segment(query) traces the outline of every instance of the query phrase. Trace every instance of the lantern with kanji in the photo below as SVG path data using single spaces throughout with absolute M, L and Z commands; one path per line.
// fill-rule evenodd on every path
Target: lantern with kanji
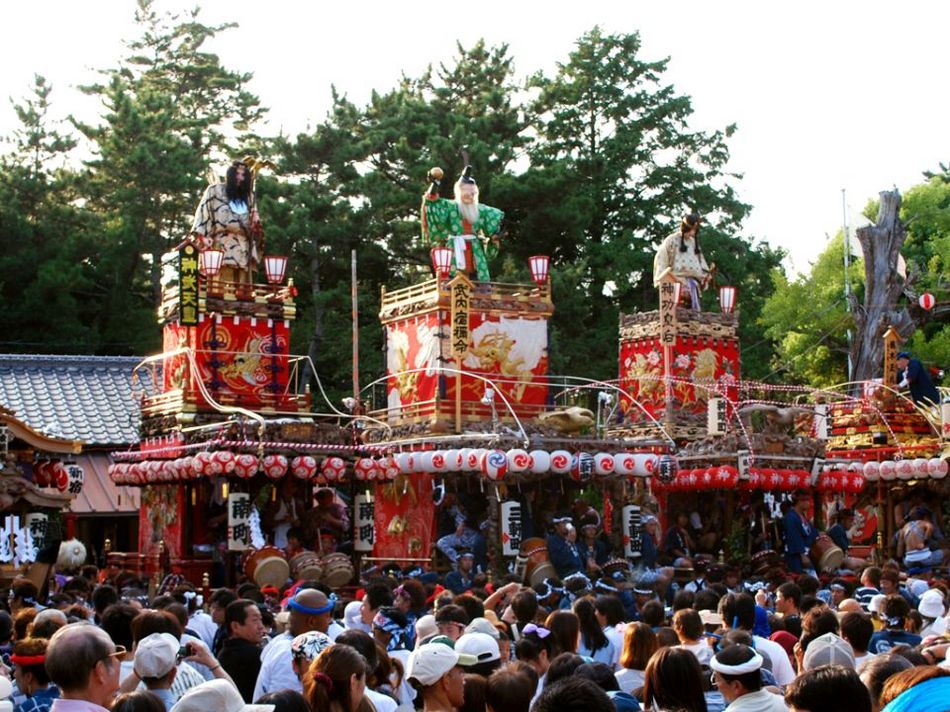
M 664 484 L 672 482 L 676 476 L 678 469 L 678 463 L 675 457 L 669 454 L 663 454 L 658 457 L 653 471 L 658 480 Z
M 576 454 L 572 457 L 571 464 L 570 475 L 573 480 L 577 482 L 585 482 L 590 479 L 594 471 L 594 458 L 590 453 L 582 452 Z
M 870 461 L 864 464 L 863 473 L 865 480 L 869 482 L 877 482 L 880 478 L 880 464 L 875 461 Z
M 942 479 L 946 477 L 950 468 L 946 460 L 939 458 L 933 458 L 928 461 L 928 473 L 931 478 L 938 479 Z

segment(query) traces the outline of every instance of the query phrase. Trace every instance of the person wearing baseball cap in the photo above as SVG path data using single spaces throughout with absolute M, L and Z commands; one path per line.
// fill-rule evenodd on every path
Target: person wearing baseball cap
M 761 669 L 764 662 L 762 656 L 751 647 L 741 644 L 736 644 L 718 652 L 710 661 L 713 683 L 719 690 L 728 705 L 725 712 L 785 712 L 787 708 L 782 697 L 762 689 Z
M 465 632 L 455 643 L 454 649 L 458 653 L 472 656 L 476 658 L 477 662 L 470 666 L 466 666 L 466 672 L 481 675 L 486 678 L 501 666 L 500 648 L 497 639 L 488 633 L 476 632 Z
M 837 635 L 829 632 L 813 639 L 809 642 L 803 657 L 803 670 L 811 670 L 824 665 L 835 665 L 855 669 L 855 659 L 853 651 L 849 643 Z
M 171 709 L 170 712 L 274 712 L 276 706 L 272 704 L 251 704 L 245 703 L 236 687 L 226 679 L 215 679 L 198 685 L 188 690 Z
M 153 633 L 140 640 L 135 650 L 133 667 L 135 672 L 145 685 L 147 689 L 161 699 L 168 711 L 176 701 L 176 697 L 170 689 L 177 673 L 177 658 L 180 645 L 178 639 L 168 633 Z
M 442 643 L 426 643 L 411 653 L 406 670 L 407 681 L 422 695 L 424 712 L 445 712 L 459 709 L 464 703 L 464 666 L 474 665 L 479 661 L 475 656 L 457 653 L 454 649 Z

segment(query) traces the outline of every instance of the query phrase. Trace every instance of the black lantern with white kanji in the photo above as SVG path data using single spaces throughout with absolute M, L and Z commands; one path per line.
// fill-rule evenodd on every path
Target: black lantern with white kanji
M 670 484 L 675 480 L 679 469 L 677 459 L 669 453 L 660 455 L 657 461 L 654 472 L 659 481 L 663 484 Z

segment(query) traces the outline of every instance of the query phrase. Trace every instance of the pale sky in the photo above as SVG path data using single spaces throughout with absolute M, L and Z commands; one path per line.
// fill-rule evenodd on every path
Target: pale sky
M 402 72 L 415 77 L 430 63 L 452 62 L 456 39 L 468 46 L 483 36 L 490 44 L 508 43 L 519 79 L 537 70 L 553 71 L 556 62 L 566 60 L 576 38 L 596 24 L 611 33 L 641 32 L 644 60 L 672 57 L 665 79 L 693 100 L 692 128 L 713 129 L 736 123 L 739 130 L 729 142 L 732 155 L 729 170 L 745 175 L 736 185 L 740 198 L 754 207 L 745 234 L 789 250 L 793 270 L 805 270 L 842 223 L 842 189 L 846 190 L 851 225 L 868 200 L 887 188 L 905 189 L 922 180 L 922 172 L 950 161 L 949 100 L 944 80 L 950 4 L 941 2 L 745 2 L 624 2 L 496 1 L 444 3 L 365 0 L 358 2 L 210 0 L 203 5 L 203 22 L 236 21 L 241 28 L 224 33 L 213 46 L 227 67 L 255 73 L 251 88 L 270 109 L 270 130 L 295 133 L 326 116 L 332 83 L 361 104 L 373 90 L 393 89 Z M 37 72 L 53 83 L 53 114 L 60 117 L 72 112 L 92 120 L 98 107 L 74 87 L 95 78 L 94 68 L 111 66 L 123 53 L 121 41 L 134 34 L 132 0 L 34 0 L 4 3 L 5 37 L 0 47 L 0 97 L 23 97 Z M 0 134 L 6 135 L 16 121 L 8 102 L 0 103 Z M 158 8 L 181 9 L 194 6 L 179 0 L 159 0 Z

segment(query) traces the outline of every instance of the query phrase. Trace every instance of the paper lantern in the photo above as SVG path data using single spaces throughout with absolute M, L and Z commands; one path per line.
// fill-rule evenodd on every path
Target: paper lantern
M 48 487 L 50 484 L 50 477 L 48 469 L 50 462 L 49 460 L 41 460 L 35 462 L 33 468 L 34 483 L 39 487 Z
M 853 494 L 861 493 L 865 485 L 865 479 L 862 473 L 851 473 L 848 479 L 848 482 L 846 488 L 846 492 Z
M 213 453 L 212 457 L 213 465 L 212 469 L 218 468 L 214 472 L 224 474 L 229 474 L 234 471 L 235 461 L 235 455 L 232 451 L 223 450 Z
M 477 472 L 481 471 L 481 463 L 487 451 L 487 450 L 481 448 L 469 450 L 466 460 L 466 470 Z
M 678 463 L 675 457 L 666 453 L 656 458 L 654 472 L 655 476 L 662 482 L 669 482 L 674 479 L 679 468 Z
M 357 481 L 367 481 L 375 479 L 374 474 L 377 468 L 377 463 L 372 457 L 362 457 L 355 460 L 353 468 L 354 472 L 354 476 Z
M 724 286 L 719 288 L 719 300 L 722 313 L 732 313 L 734 310 L 736 302 L 736 295 L 737 291 L 736 287 L 730 286 Z
M 62 462 L 56 462 L 52 468 L 52 477 L 53 483 L 58 491 L 65 492 L 68 487 L 69 481 L 69 474 L 67 469 Z
M 634 473 L 636 463 L 635 461 L 635 457 L 632 453 L 624 452 L 614 455 L 615 472 L 621 475 L 628 476 Z
M 500 450 L 488 450 L 483 457 L 481 466 L 482 472 L 487 478 L 493 481 L 503 480 L 508 471 L 508 461 L 507 452 Z
M 571 463 L 572 459 L 570 453 L 564 450 L 556 450 L 551 453 L 550 471 L 556 474 L 567 474 L 571 469 Z
M 396 479 L 400 472 L 400 471 L 395 458 L 392 454 L 380 459 L 378 463 L 378 478 L 391 481 Z
M 548 472 L 551 468 L 551 454 L 546 451 L 540 450 L 534 450 L 529 453 L 531 460 L 530 471 L 533 473 L 541 473 Z
M 457 449 L 450 449 L 445 452 L 446 467 L 447 471 L 454 472 L 461 470 L 462 464 L 461 451 Z
M 886 481 L 891 481 L 895 479 L 897 474 L 895 461 L 888 460 L 880 463 L 879 471 L 880 473 L 880 479 Z
M 285 456 L 276 454 L 265 455 L 260 466 L 266 476 L 271 479 L 278 479 L 282 477 L 286 474 L 288 467 L 288 460 Z
M 223 261 L 224 253 L 221 249 L 203 249 L 199 254 L 199 266 L 201 271 L 206 277 L 211 278 L 215 277 L 220 271 Z
M 258 458 L 254 455 L 245 453 L 237 456 L 234 465 L 234 474 L 238 477 L 244 479 L 248 479 L 254 476 L 258 469 L 259 463 Z
M 459 471 L 468 471 L 472 469 L 469 466 L 469 460 L 474 450 L 473 448 L 463 448 L 459 450 Z
M 911 480 L 915 475 L 915 468 L 912 460 L 903 459 L 895 462 L 895 466 L 897 478 L 901 480 Z
M 330 482 L 335 482 L 343 479 L 346 471 L 346 463 L 341 457 L 326 457 L 320 467 L 320 473 Z
M 928 461 L 928 472 L 929 476 L 935 479 L 942 479 L 946 477 L 950 468 L 946 460 L 939 458 L 933 458 Z
M 445 451 L 436 451 L 432 453 L 430 463 L 432 472 L 444 472 L 449 470 L 447 454 Z
M 605 476 L 613 474 L 615 470 L 615 460 L 614 455 L 607 453 L 597 453 L 594 457 L 594 473 L 599 476 Z
M 424 473 L 431 473 L 435 471 L 432 460 L 433 456 L 433 451 L 424 451 L 415 454 L 415 459 L 416 463 L 415 467 L 416 471 Z
M 269 255 L 264 257 L 265 272 L 268 283 L 272 285 L 277 285 L 283 282 L 288 260 L 286 256 Z
M 436 246 L 430 252 L 432 265 L 434 273 L 436 277 L 443 280 L 448 279 L 451 270 L 452 252 L 450 248 L 442 246 Z
M 921 294 L 918 300 L 920 307 L 924 309 L 929 311 L 934 307 L 935 303 L 935 299 L 933 295 L 926 292 Z
M 395 455 L 395 460 L 398 468 L 401 474 L 409 474 L 413 472 L 415 462 L 413 454 L 408 452 L 400 452 Z
M 207 476 L 211 474 L 212 456 L 210 452 L 202 451 L 192 456 L 192 467 L 199 476 Z
M 577 482 L 585 482 L 589 480 L 593 474 L 594 470 L 594 458 L 590 453 L 582 452 L 576 454 L 572 457 L 570 473 L 572 479 Z
M 656 473 L 656 468 L 659 458 L 655 453 L 638 453 L 634 455 L 634 466 L 633 475 L 640 477 L 648 477 Z
M 527 470 L 531 463 L 531 459 L 528 453 L 522 449 L 512 449 L 507 452 L 508 464 L 509 471 L 514 472 L 523 472 Z
M 875 461 L 871 461 L 864 463 L 863 470 L 863 474 L 866 481 L 875 482 L 880 479 L 880 464 Z
M 529 258 L 529 267 L 531 272 L 532 280 L 541 287 L 548 279 L 550 257 L 542 255 L 537 255 Z
M 293 476 L 302 480 L 310 480 L 316 475 L 318 464 L 316 458 L 308 455 L 294 457 L 290 462 L 290 470 Z
M 692 473 L 695 472 L 695 477 L 696 487 L 699 489 L 707 490 L 715 488 L 715 479 L 713 470 L 710 468 L 703 468 L 697 470 L 689 471 L 693 480 Z
M 924 458 L 917 458 L 912 461 L 914 472 L 916 477 L 924 477 L 929 476 L 928 459 Z

